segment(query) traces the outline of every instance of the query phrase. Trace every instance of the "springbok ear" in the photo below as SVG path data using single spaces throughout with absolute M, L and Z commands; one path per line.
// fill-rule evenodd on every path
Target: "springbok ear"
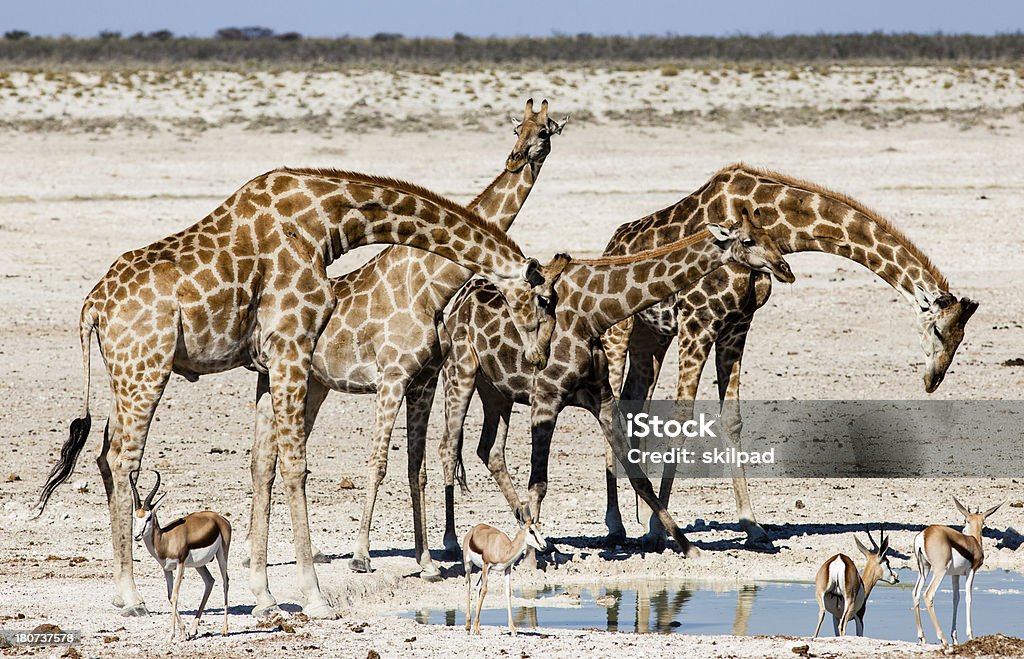
M 881 543 L 879 547 L 878 556 L 881 557 L 885 555 L 889 547 L 889 537 L 883 537 Z
M 914 292 L 915 294 L 915 298 L 922 311 L 929 310 L 936 300 L 936 296 L 919 286 L 915 286 Z
M 860 540 L 856 535 L 854 539 L 857 546 L 861 553 L 867 556 L 872 553 Z
M 1004 501 L 997 504 L 983 513 L 983 517 L 986 518 L 996 512 L 1000 507 L 1006 503 L 1005 499 Z
M 167 494 L 166 493 L 162 495 L 152 504 L 150 510 L 155 510 L 161 505 L 165 498 L 166 498 Z
M 719 224 L 710 223 L 706 225 L 707 230 L 712 234 L 716 241 L 728 241 L 734 238 L 734 231 Z
M 966 508 L 957 500 L 955 496 L 952 497 L 954 504 L 958 511 L 966 517 L 970 515 L 970 511 Z

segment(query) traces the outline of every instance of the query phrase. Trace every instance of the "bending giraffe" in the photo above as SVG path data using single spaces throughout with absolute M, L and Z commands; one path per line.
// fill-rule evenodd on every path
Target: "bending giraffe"
M 56 487 L 69 477 L 89 432 L 89 365 L 91 337 L 95 332 L 115 396 L 98 463 L 107 494 L 114 550 L 116 603 L 126 616 L 148 613 L 133 577 L 128 474 L 140 469 L 147 435 L 158 402 L 172 371 L 190 379 L 244 365 L 266 375 L 257 405 L 266 410 L 265 398 L 272 402 L 276 448 L 289 502 L 300 588 L 309 616 L 334 617 L 322 595 L 312 561 L 305 491 L 307 471 L 304 423 L 308 376 L 315 342 L 336 302 L 325 271 L 336 256 L 366 243 L 393 242 L 430 250 L 480 271 L 500 288 L 511 308 L 531 361 L 544 362 L 548 339 L 541 335 L 541 309 L 535 290 L 546 290 L 539 266 L 504 234 L 464 208 L 415 185 L 396 180 L 333 170 L 282 169 L 263 174 L 245 184 L 207 217 L 180 232 L 119 257 L 86 298 L 81 314 L 80 331 L 86 387 L 82 410 L 41 493 L 38 508 L 40 513 Z M 255 593 L 267 590 L 258 580 L 267 553 L 257 545 L 253 553 Z
M 355 271 L 330 280 L 337 303 L 314 350 L 306 416 L 306 433 L 310 433 L 320 407 L 330 391 L 376 395 L 376 412 L 363 515 L 350 566 L 357 572 L 370 572 L 369 536 L 378 488 L 385 475 L 392 431 L 404 397 L 407 413 L 408 473 L 412 498 L 415 551 L 423 579 L 438 580 L 441 573 L 430 557 L 426 533 L 426 511 L 424 502 L 426 429 L 443 352 L 435 330 L 435 320 L 453 296 L 471 276 L 473 272 L 437 255 L 410 248 L 390 246 Z M 564 125 L 549 118 L 547 100 L 535 111 L 532 98 L 527 103 L 522 121 L 515 121 L 516 142 L 499 175 L 467 207 L 504 232 L 511 226 L 537 179 L 550 148 L 551 135 L 560 133 Z M 269 405 L 257 410 L 256 437 L 252 458 L 254 493 L 251 528 L 257 541 L 265 545 L 276 456 L 273 441 L 273 417 Z M 260 598 L 262 609 L 272 605 L 273 597 L 264 592 Z
M 550 444 L 557 418 L 565 406 L 580 407 L 597 417 L 609 446 L 624 467 L 637 494 L 651 506 L 686 555 L 697 554 L 664 506 L 659 504 L 651 484 L 639 466 L 624 458 L 630 448 L 627 439 L 613 429 L 613 395 L 607 379 L 607 362 L 599 338 L 611 326 L 731 262 L 773 274 L 782 281 L 793 282 L 793 274 L 768 233 L 754 224 L 757 214 L 744 206 L 731 229 L 713 223 L 694 235 L 650 251 L 624 257 L 610 257 L 593 260 L 573 260 L 563 255 L 564 267 L 554 284 L 555 324 L 547 366 L 535 369 L 518 356 L 521 344 L 507 328 L 510 320 L 500 306 L 496 289 L 481 281 L 473 281 L 457 300 L 446 324 L 451 334 L 451 353 L 443 368 L 446 428 L 440 448 L 446 488 L 446 552 L 458 553 L 452 496 L 457 472 L 465 489 L 461 466 L 464 420 L 474 390 L 480 395 L 484 417 L 477 453 L 487 466 L 517 517 L 539 522 L 541 504 L 547 490 Z M 524 511 L 505 464 L 504 450 L 513 404 L 531 404 L 531 464 L 528 511 Z
M 931 394 L 941 383 L 964 336 L 964 326 L 978 307 L 972 299 L 954 297 L 943 274 L 906 235 L 883 217 L 853 199 L 809 182 L 737 163 L 718 172 L 698 190 L 672 206 L 619 227 L 606 248 L 605 255 L 626 255 L 657 247 L 699 230 L 708 222 L 719 222 L 735 208 L 754 202 L 764 217 L 763 225 L 785 254 L 803 251 L 817 251 L 842 256 L 868 267 L 903 296 L 916 312 L 921 343 L 926 355 L 925 390 Z M 693 404 L 704 366 L 714 346 L 719 398 L 723 401 L 739 398 L 741 359 L 754 313 L 768 301 L 772 288 L 770 277 L 731 265 L 611 329 L 602 339 L 608 356 L 612 390 L 624 400 L 650 400 L 666 353 L 673 338 L 679 336 L 679 372 L 676 399 Z M 733 471 L 733 485 L 740 526 L 751 545 L 771 545 L 771 541 L 755 519 L 743 470 L 741 466 Z M 626 538 L 618 507 L 616 483 L 611 470 L 612 456 L 606 456 L 608 494 L 606 516 L 610 544 Z M 723 425 L 731 440 L 738 444 L 743 424 L 734 405 L 723 406 Z M 658 547 L 666 540 L 656 515 L 651 516 L 649 532 L 643 538 L 646 548 Z M 668 504 L 674 473 L 673 465 L 667 465 L 658 498 L 663 506 Z M 628 372 L 623 376 L 628 354 Z

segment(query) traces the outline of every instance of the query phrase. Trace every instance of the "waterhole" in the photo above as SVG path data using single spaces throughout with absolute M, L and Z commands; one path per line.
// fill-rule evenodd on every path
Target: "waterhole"
M 808 636 L 814 633 L 818 612 L 813 583 L 765 581 L 729 583 L 688 580 L 630 580 L 603 584 L 585 583 L 537 588 L 514 588 L 513 617 L 518 628 L 592 629 L 616 632 L 755 635 L 768 634 Z M 973 620 L 975 636 L 999 633 L 1019 637 L 1024 636 L 1024 616 L 1019 615 L 1024 605 L 1024 575 L 1007 571 L 983 571 L 975 578 Z M 871 592 L 865 616 L 865 635 L 882 639 L 916 641 L 916 628 L 912 605 L 912 589 L 918 575 L 911 569 L 898 570 L 900 583 L 891 586 L 880 582 Z M 502 580 L 493 579 L 481 618 L 481 625 L 505 627 L 507 621 Z M 402 614 L 421 623 L 465 626 L 464 603 L 448 609 L 422 609 Z M 952 607 L 952 585 L 947 576 L 935 597 L 935 610 L 945 634 L 949 632 Z M 966 598 L 962 594 L 958 611 L 958 631 L 961 641 L 966 640 Z M 935 642 L 934 630 L 922 601 L 922 621 L 928 641 Z M 833 636 L 832 618 L 827 612 L 820 635 Z M 851 621 L 847 633 L 855 634 L 855 625 Z

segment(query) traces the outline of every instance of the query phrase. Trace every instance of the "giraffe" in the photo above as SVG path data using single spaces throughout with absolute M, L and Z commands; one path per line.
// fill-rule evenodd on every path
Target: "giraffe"
M 251 179 L 204 219 L 177 233 L 119 257 L 85 299 L 79 321 L 86 389 L 82 409 L 41 492 L 37 508 L 40 515 L 54 489 L 69 477 L 89 432 L 89 367 L 91 338 L 95 331 L 113 392 L 113 407 L 97 461 L 107 494 L 114 551 L 116 603 L 125 615 L 146 615 L 146 606 L 135 585 L 132 564 L 129 475 L 140 469 L 146 438 L 157 405 L 172 372 L 194 381 L 201 375 L 243 366 L 260 372 L 266 385 L 259 396 L 270 400 L 276 433 L 274 443 L 289 501 L 300 587 L 308 616 L 334 617 L 322 595 L 312 563 L 305 492 L 306 475 L 304 416 L 308 376 L 314 345 L 335 303 L 325 269 L 339 255 L 352 248 L 376 242 L 396 242 L 433 251 L 473 268 L 498 285 L 510 306 L 532 362 L 544 362 L 548 339 L 542 336 L 540 290 L 546 286 L 539 263 L 524 256 L 512 239 L 464 208 L 417 186 L 396 180 L 343 171 L 282 168 Z M 252 557 L 257 566 L 265 564 L 265 551 Z
M 351 564 L 357 572 L 370 572 L 369 533 L 378 488 L 385 475 L 392 430 L 402 402 L 406 400 L 408 419 L 409 480 L 413 501 L 416 554 L 424 580 L 439 580 L 440 572 L 431 559 L 426 539 L 424 499 L 426 426 L 442 357 L 434 320 L 473 272 L 443 258 L 417 249 L 391 246 L 351 273 L 330 280 L 337 303 L 314 349 L 306 414 L 308 434 L 329 391 L 376 395 L 376 417 L 363 516 Z M 551 136 L 562 133 L 567 117 L 560 123 L 548 117 L 548 102 L 544 99 L 538 112 L 529 98 L 522 121 L 514 120 L 516 141 L 501 172 L 467 207 L 503 231 L 508 230 L 529 194 L 550 151 Z M 273 452 L 273 419 L 271 409 L 258 410 L 252 468 L 254 490 L 251 529 L 258 528 L 257 541 L 265 544 L 276 458 Z M 275 605 L 269 592 L 259 594 L 263 615 Z
M 731 206 L 756 202 L 763 216 L 765 229 L 776 239 L 782 252 L 817 251 L 846 257 L 870 269 L 906 298 L 916 311 L 920 340 L 926 356 L 924 390 L 930 394 L 940 385 L 964 336 L 965 325 L 977 308 L 977 301 L 951 294 L 946 277 L 908 237 L 882 216 L 846 195 L 779 173 L 738 163 L 720 170 L 698 190 L 672 206 L 619 227 L 608 244 L 604 254 L 622 255 L 650 249 L 697 230 L 707 222 L 717 222 Z M 738 400 L 743 349 L 754 313 L 767 302 L 772 289 L 770 277 L 731 265 L 611 329 L 602 339 L 608 355 L 611 385 L 624 401 L 650 399 L 667 349 L 675 335 L 679 338 L 679 373 L 676 398 L 692 405 L 705 363 L 714 345 L 719 399 Z M 740 526 L 752 546 L 771 546 L 771 540 L 755 519 L 742 467 L 733 472 L 733 485 Z M 615 478 L 607 473 L 609 542 L 617 542 L 626 536 L 618 510 Z M 723 426 L 733 442 L 738 442 L 743 425 L 735 405 L 723 406 Z M 649 532 L 643 538 L 645 546 L 657 546 L 665 541 L 657 516 L 652 515 Z M 674 471 L 667 467 L 661 486 L 660 502 L 667 506 Z M 628 373 L 623 377 L 628 353 Z
M 629 256 L 577 261 L 561 254 L 564 266 L 554 285 L 556 308 L 549 363 L 536 371 L 516 354 L 522 347 L 506 329 L 509 319 L 498 303 L 497 290 L 480 280 L 474 280 L 457 299 L 446 324 L 450 332 L 451 354 L 443 366 L 446 430 L 440 447 L 446 494 L 446 526 L 444 542 L 448 554 L 457 552 L 453 500 L 456 473 L 465 488 L 461 457 L 463 423 L 474 389 L 483 403 L 484 419 L 477 453 L 487 466 L 517 517 L 539 521 L 541 503 L 546 493 L 550 442 L 559 413 L 566 405 L 586 409 L 598 419 L 607 442 L 626 470 L 638 495 L 653 508 L 686 556 L 697 553 L 656 497 L 651 483 L 639 468 L 624 458 L 630 446 L 621 433 L 613 431 L 613 395 L 607 379 L 607 362 L 599 338 L 608 328 L 728 263 L 739 263 L 792 283 L 792 272 L 767 232 L 755 225 L 760 213 L 745 206 L 738 210 L 739 220 L 729 229 L 714 223 L 691 236 L 650 251 Z M 505 465 L 504 448 L 513 404 L 531 404 L 532 451 L 528 509 L 523 508 Z

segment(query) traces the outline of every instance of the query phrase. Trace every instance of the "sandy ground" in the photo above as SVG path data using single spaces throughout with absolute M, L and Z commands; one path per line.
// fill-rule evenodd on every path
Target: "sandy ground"
M 519 109 L 526 95 L 550 98 L 553 112 L 582 115 L 556 141 L 538 184 L 511 233 L 529 253 L 543 259 L 558 251 L 595 256 L 618 224 L 676 202 L 723 165 L 741 159 L 840 189 L 887 215 L 935 259 L 959 293 L 982 301 L 938 398 L 1019 398 L 1024 370 L 1002 362 L 1024 356 L 1021 217 L 1024 180 L 1023 92 L 1015 70 L 882 69 L 787 72 L 577 72 L 525 74 L 472 100 L 468 89 L 483 75 L 406 76 L 366 72 L 363 77 L 195 73 L 196 89 L 151 82 L 82 92 L 53 90 L 44 74 L 9 73 L 0 89 L 2 144 L 0 206 L 0 371 L 0 437 L 9 451 L 0 475 L 0 627 L 31 628 L 44 621 L 87 632 L 84 655 L 170 654 L 367 656 L 371 648 L 385 656 L 591 655 L 787 656 L 803 639 L 670 636 L 546 630 L 511 639 L 495 627 L 471 640 L 460 629 L 430 628 L 394 617 L 403 610 L 460 605 L 463 581 L 447 562 L 444 582 L 429 585 L 415 577 L 401 416 L 375 517 L 372 575 L 353 575 L 346 564 L 360 515 L 373 398 L 332 394 L 310 441 L 310 512 L 315 542 L 336 560 L 319 568 L 321 584 L 343 617 L 339 622 L 297 621 L 295 633 L 256 628 L 239 549 L 232 553 L 231 636 L 171 646 L 162 577 L 150 558 L 136 550 L 138 583 L 154 615 L 145 620 L 122 619 L 111 606 L 111 551 L 103 487 L 91 460 L 100 443 L 96 431 L 71 482 L 59 490 L 42 520 L 25 517 L 82 401 L 77 319 L 82 298 L 116 256 L 197 221 L 251 176 L 281 164 L 335 166 L 407 178 L 466 202 L 499 172 L 513 139 L 504 116 Z M 748 552 L 735 525 L 730 483 L 722 481 L 679 482 L 670 509 L 683 526 L 702 518 L 687 534 L 705 551 L 696 561 L 675 554 L 603 553 L 603 448 L 593 419 L 571 410 L 559 422 L 544 522 L 547 535 L 574 559 L 544 574 L 517 574 L 517 583 L 540 585 L 657 576 L 708 577 L 730 585 L 749 578 L 812 579 L 819 562 L 836 551 L 854 552 L 850 531 L 867 522 L 891 524 L 896 567 L 907 563 L 915 530 L 925 523 L 958 523 L 949 494 L 976 505 L 1024 498 L 1020 479 L 858 481 L 782 480 L 751 483 L 755 509 L 780 551 L 772 555 Z M 744 360 L 744 395 L 749 398 L 923 398 L 920 352 L 911 308 L 885 284 L 851 262 L 812 253 L 791 256 L 798 283 L 779 287 L 757 317 Z M 190 382 L 173 377 L 151 432 L 144 466 L 161 469 L 169 496 L 164 517 L 210 506 L 230 516 L 241 539 L 248 510 L 253 374 L 240 370 Z M 483 521 L 510 528 L 512 519 L 484 467 L 467 455 L 471 493 L 458 499 L 459 529 Z M 985 540 L 986 566 L 1024 571 L 1023 508 L 1006 507 L 993 517 Z M 279 491 L 271 525 L 271 586 L 282 603 L 296 599 L 288 517 Z M 868 639 L 811 641 L 810 653 L 833 656 L 916 653 L 916 645 Z M 528 475 L 528 409 L 515 410 L 508 458 L 514 480 L 524 486 Z M 429 461 L 430 541 L 439 548 L 443 523 L 439 464 Z M 94 358 L 92 406 L 98 427 L 110 401 L 100 360 Z M 353 126 L 356 95 L 393 114 Z M 266 99 L 231 76 L 254 78 L 278 92 Z M 338 275 L 374 253 L 368 247 L 331 268 Z M 436 405 L 428 456 L 436 456 L 442 414 Z M 487 103 L 489 109 L 459 129 L 468 107 Z M 670 364 L 659 387 L 665 397 L 673 390 L 675 366 Z M 830 111 L 853 104 L 861 113 L 827 121 Z M 322 131 L 299 119 L 310 113 L 326 113 Z M 255 108 L 250 123 L 223 120 L 233 112 Z M 198 600 L 199 581 L 186 580 L 184 602 Z M 643 532 L 622 496 L 629 533 Z M 762 107 L 772 122 L 736 120 Z M 473 438 L 481 418 L 474 404 L 466 433 Z M 445 120 L 425 130 L 434 103 Z M 707 373 L 701 395 L 713 396 L 712 373 Z M 220 609 L 213 609 L 204 629 L 215 630 Z M 805 617 L 811 633 L 816 612 L 809 606 Z M 339 489 L 341 478 L 353 479 L 356 489 Z M 778 119 L 802 107 L 793 123 Z M 652 89 L 669 84 L 660 101 Z M 203 116 L 202 125 L 178 120 Z

